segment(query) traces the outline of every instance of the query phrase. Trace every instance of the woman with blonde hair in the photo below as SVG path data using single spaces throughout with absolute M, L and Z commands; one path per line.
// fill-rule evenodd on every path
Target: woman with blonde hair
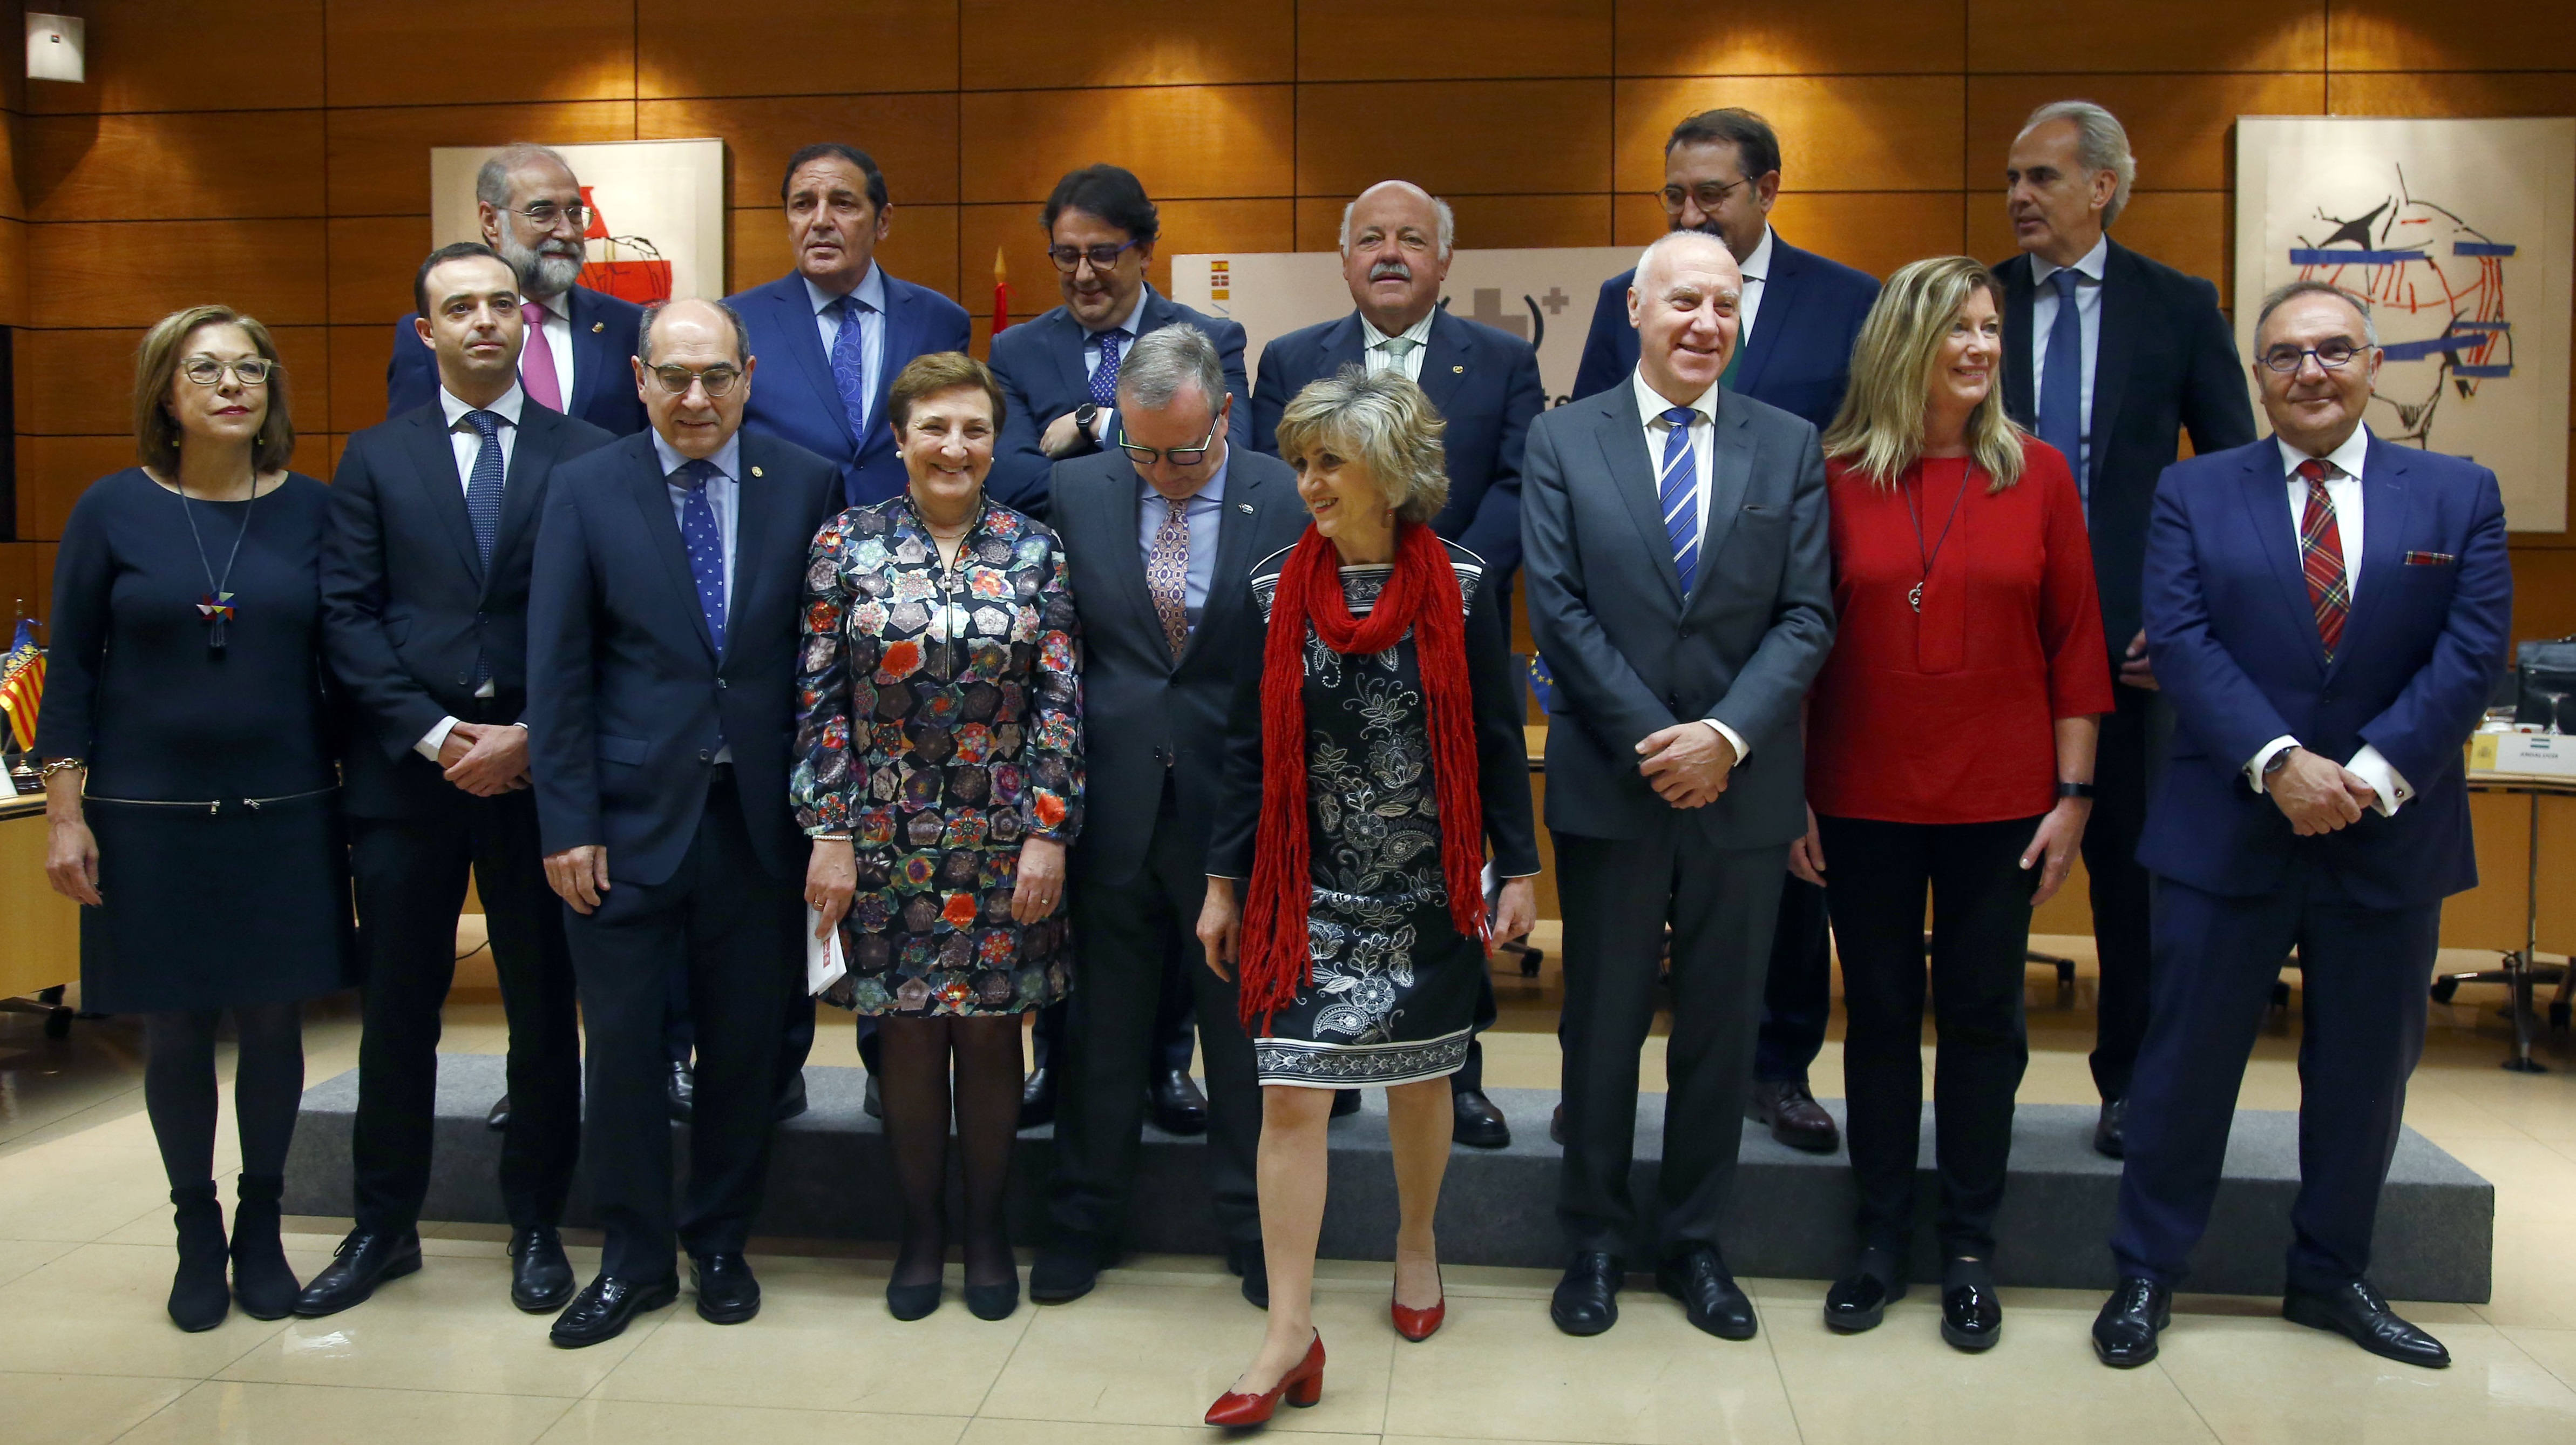
M 1929 963 L 1939 1051 L 1936 1085 L 1943 1338 L 1962 1350 L 1985 1350 L 2000 1337 L 1991 1230 L 2005 1184 L 2014 1097 L 2027 1061 L 2022 974 L 2031 910 L 2063 883 L 2089 815 L 2097 716 L 2113 706 L 2081 495 L 2064 457 L 2007 420 L 1996 370 L 2001 364 L 2001 283 L 1975 260 L 1954 256 L 1914 262 L 1891 277 L 1860 332 L 1842 410 L 1825 436 L 1837 637 L 1811 695 L 1806 748 L 1810 830 L 1791 850 L 1791 871 L 1826 888 L 1845 980 L 1847 1136 L 1860 1196 L 1858 1263 L 1827 1293 L 1826 1324 L 1843 1333 L 1872 1328 L 1907 1286 L 1920 1117 L 1927 888 L 1933 913 Z
M 1400 372 L 1366 375 L 1356 366 L 1305 387 L 1287 406 L 1276 433 L 1312 522 L 1295 546 L 1253 565 L 1249 586 L 1267 624 L 1264 650 L 1239 673 L 1227 773 L 1198 933 L 1212 969 L 1240 980 L 1240 1004 L 1265 1098 L 1256 1177 L 1270 1293 L 1268 1331 L 1253 1360 L 1206 1415 L 1209 1425 L 1250 1426 L 1269 1420 L 1279 1402 L 1312 1406 L 1320 1396 L 1325 1350 L 1312 1322 L 1312 1280 L 1326 1190 L 1328 1118 L 1335 1088 L 1384 1085 L 1400 1203 L 1391 1321 L 1406 1339 L 1427 1339 L 1445 1316 L 1433 1223 L 1455 1121 L 1448 1079 L 1465 1062 L 1489 940 L 1516 937 L 1534 922 L 1535 838 L 1513 672 L 1497 591 L 1480 558 L 1430 531 L 1446 495 L 1439 413 Z M 1479 880 L 1488 843 L 1505 884 L 1489 921 Z

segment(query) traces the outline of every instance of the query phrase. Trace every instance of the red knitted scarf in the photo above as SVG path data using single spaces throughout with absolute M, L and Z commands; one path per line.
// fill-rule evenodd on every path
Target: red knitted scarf
M 1389 581 L 1366 618 L 1353 618 L 1341 587 L 1336 550 L 1311 524 L 1293 550 L 1276 589 L 1265 646 L 1262 682 L 1263 785 L 1254 870 L 1241 940 L 1240 1015 L 1248 1031 L 1259 1034 L 1311 979 L 1308 921 L 1311 882 L 1304 698 L 1304 639 L 1310 624 L 1322 643 L 1343 656 L 1385 651 L 1412 628 L 1425 698 L 1440 827 L 1440 851 L 1451 920 L 1460 935 L 1482 939 L 1484 930 L 1482 821 L 1461 593 L 1444 546 L 1426 525 L 1399 522 L 1397 555 Z

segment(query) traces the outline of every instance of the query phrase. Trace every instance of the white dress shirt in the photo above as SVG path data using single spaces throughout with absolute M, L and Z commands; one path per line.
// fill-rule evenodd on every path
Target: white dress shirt
M 883 270 L 872 261 L 861 282 L 847 294 L 862 304 L 859 317 L 864 406 L 873 409 L 883 373 L 886 297 Z M 803 278 L 814 311 L 827 368 L 842 325 L 838 304 L 843 298 L 816 285 L 810 278 Z M 877 418 L 863 413 L 862 426 L 872 427 Z
M 569 413 L 574 395 L 576 382 L 571 322 L 569 316 L 570 297 L 568 292 L 551 298 L 523 297 L 525 301 L 534 302 L 544 309 L 545 317 L 538 330 L 553 359 L 564 412 Z
M 1436 306 L 1398 336 L 1392 337 L 1378 329 L 1363 313 L 1360 317 L 1364 342 L 1364 366 L 1367 374 L 1374 375 L 1388 371 L 1399 371 L 1407 379 L 1419 383 L 1430 332 L 1436 310 Z M 1414 343 L 1400 359 L 1388 349 L 1387 343 L 1397 339 L 1409 340 Z
M 2076 299 L 2082 352 L 2080 368 L 2080 415 L 2082 419 L 2080 456 L 2069 460 L 2089 497 L 2089 462 L 2101 311 L 2101 291 L 2107 263 L 2107 234 L 2070 268 L 2077 274 Z M 2031 319 L 2033 407 L 2036 415 L 2039 390 L 2044 383 L 2047 346 L 2058 313 L 2057 290 L 2050 279 L 2060 268 L 2035 254 L 2031 257 L 2034 294 Z
M 1743 285 L 1738 306 L 1739 332 L 1737 343 L 1739 350 L 1748 345 L 1753 335 L 1760 305 L 1767 290 L 1766 278 L 1773 261 L 1774 235 L 1766 223 L 1762 238 L 1753 253 L 1739 262 Z
M 1704 579 L 1709 561 L 1704 549 L 1709 520 L 1714 414 L 1719 387 L 1713 384 L 1689 404 L 1695 416 L 1689 421 L 1691 461 L 1694 471 L 1694 506 L 1703 550 L 1698 562 Z M 1674 406 L 1646 382 L 1641 370 L 1632 374 L 1632 386 L 1644 422 L 1643 437 L 1649 477 L 1660 476 L 1665 446 L 1672 427 L 1660 414 Z M 1728 740 L 1741 764 L 1750 751 L 1736 730 L 1714 719 L 1702 719 Z
M 2324 459 L 2345 474 L 2326 481 L 2325 487 L 2333 509 L 2349 597 L 2357 602 L 2362 559 L 2364 493 L 2361 478 L 2370 439 L 2368 427 L 2359 427 Z M 2374 746 L 2366 744 L 2344 766 L 2370 783 L 2377 794 L 2376 811 L 2390 816 L 2415 794 L 2411 785 Z M 2295 470 L 2309 455 L 2276 438 L 2285 469 L 2288 519 L 2294 557 L 2304 530 L 2308 485 Z M 2264 792 L 2263 769 L 2279 752 L 2300 745 L 2294 736 L 2284 735 L 2266 744 L 2246 766 L 2245 775 L 2256 793 Z
M 470 493 L 472 470 L 483 446 L 479 433 L 463 419 L 474 409 L 442 387 L 439 394 L 459 475 L 460 490 Z M 502 424 L 495 431 L 500 448 L 505 479 L 514 450 L 520 416 L 526 400 L 524 390 L 516 384 L 486 410 L 500 416 Z M 460 719 L 446 715 L 415 744 L 415 751 L 435 763 L 448 735 Z M 476 697 L 489 698 L 496 695 L 495 683 L 487 678 L 475 691 Z
M 1150 285 L 1140 286 L 1136 301 L 1125 316 L 1102 332 L 1086 332 L 1082 351 L 1085 378 L 1097 373 L 1103 359 L 1102 335 L 1112 331 L 1123 334 L 1120 350 L 1122 370 L 1126 356 L 1138 338 L 1136 324 L 1147 299 L 1153 293 Z M 1094 417 L 1090 430 L 1095 443 L 1106 446 L 1115 418 L 1115 406 L 1104 406 Z

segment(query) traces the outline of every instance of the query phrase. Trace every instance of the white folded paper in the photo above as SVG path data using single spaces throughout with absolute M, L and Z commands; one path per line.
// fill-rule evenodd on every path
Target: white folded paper
M 847 973 L 838 927 L 831 929 L 826 937 L 815 937 L 821 918 L 819 911 L 809 907 L 806 913 L 806 978 L 808 995 L 820 996 Z

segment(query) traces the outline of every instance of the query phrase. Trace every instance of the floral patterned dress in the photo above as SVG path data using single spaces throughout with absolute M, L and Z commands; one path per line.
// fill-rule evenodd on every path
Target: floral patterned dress
M 1024 926 L 1009 915 L 1022 840 L 1033 835 L 1070 844 L 1081 823 L 1079 634 L 1061 543 L 1047 527 L 1007 507 L 986 502 L 948 569 L 907 495 L 841 513 L 815 537 L 806 578 L 793 803 L 808 834 L 850 832 L 856 859 L 856 893 L 841 932 L 849 971 L 824 997 L 859 1014 L 970 1016 L 1017 1013 L 1056 1002 L 1069 992 L 1072 959 L 1064 911 Z

